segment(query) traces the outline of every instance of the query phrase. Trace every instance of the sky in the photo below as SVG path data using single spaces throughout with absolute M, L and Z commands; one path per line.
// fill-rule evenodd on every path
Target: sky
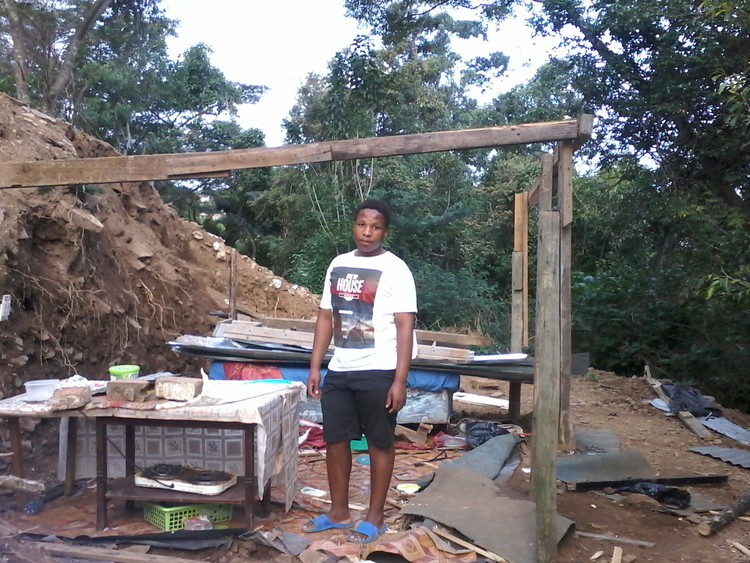
M 326 74 L 328 63 L 337 52 L 349 46 L 356 35 L 365 31 L 358 28 L 356 21 L 344 16 L 344 0 L 199 0 L 163 0 L 162 6 L 168 17 L 177 20 L 177 37 L 169 39 L 169 52 L 174 59 L 192 45 L 203 42 L 212 50 L 211 61 L 231 81 L 269 87 L 259 103 L 240 106 L 239 121 L 244 128 L 260 128 L 265 134 L 267 147 L 283 145 L 284 134 L 281 124 L 295 103 L 298 90 L 309 73 Z M 454 48 L 466 58 L 499 50 L 511 55 L 509 76 L 494 83 L 489 91 L 477 95 L 478 99 L 487 101 L 513 85 L 527 80 L 546 57 L 547 46 L 532 39 L 530 31 L 517 22 L 510 22 L 490 36 L 490 44 L 477 41 L 454 43 Z

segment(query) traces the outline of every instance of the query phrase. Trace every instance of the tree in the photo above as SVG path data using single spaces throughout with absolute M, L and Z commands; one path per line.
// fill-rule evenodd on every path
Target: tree
M 31 2 L 20 5 L 13 0 L 2 0 L 8 24 L 8 32 L 12 39 L 15 81 L 18 99 L 25 102 L 31 101 L 30 81 L 36 79 L 42 111 L 53 114 L 55 105 L 72 78 L 79 50 L 98 20 L 115 0 L 95 0 L 79 5 L 62 3 L 58 5 L 39 2 Z
M 746 76 L 750 50 L 748 18 L 726 17 L 690 1 L 641 0 L 627 3 L 604 0 L 559 2 L 550 0 L 542 3 L 544 9 L 535 22 L 539 30 L 565 36 L 571 66 L 572 87 L 583 94 L 587 106 L 598 112 L 600 137 L 597 150 L 605 163 L 614 163 L 627 154 L 654 162 L 660 171 L 659 183 L 666 189 L 691 192 L 708 198 L 719 197 L 725 204 L 738 208 L 750 220 L 750 184 L 746 170 L 750 162 L 750 145 L 744 141 L 745 124 L 738 118 L 738 110 L 727 90 L 727 77 Z

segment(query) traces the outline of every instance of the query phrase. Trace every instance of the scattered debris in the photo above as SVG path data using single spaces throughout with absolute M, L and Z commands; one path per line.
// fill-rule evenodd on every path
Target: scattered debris
M 0 488 L 4 488 L 31 493 L 40 494 L 44 492 L 47 487 L 45 483 L 36 480 L 26 479 L 12 475 L 0 475 Z
M 502 557 L 496 554 L 483 549 L 471 543 L 457 537 L 438 527 L 433 527 L 432 532 L 438 535 L 463 547 L 465 547 L 474 551 L 487 559 L 500 563 L 508 563 L 508 561 Z
M 677 418 L 690 430 L 703 439 L 711 439 L 713 436 L 688 410 L 676 411 Z M 654 390 L 659 398 L 663 400 L 672 412 L 671 404 L 671 400 L 662 387 L 662 384 L 651 376 L 650 367 L 646 364 L 644 377 Z

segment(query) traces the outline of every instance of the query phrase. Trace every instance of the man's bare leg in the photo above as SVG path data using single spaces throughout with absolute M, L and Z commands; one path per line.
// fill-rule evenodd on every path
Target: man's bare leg
M 332 522 L 336 524 L 351 523 L 348 499 L 350 477 L 352 464 L 350 444 L 348 441 L 339 443 L 327 444 L 326 455 L 327 474 L 332 505 L 330 510 L 325 516 Z M 309 532 L 319 531 L 319 523 L 315 521 L 321 519 L 318 517 L 302 527 L 302 531 Z
M 370 469 L 370 478 L 371 488 L 369 508 L 365 520 L 376 526 L 378 528 L 382 527 L 384 518 L 384 508 L 391 481 L 395 459 L 395 445 L 384 448 L 374 446 L 369 443 Z
M 347 522 L 351 519 L 349 507 L 349 488 L 352 465 L 352 458 L 350 442 L 327 444 L 326 453 L 326 461 L 328 480 L 332 504 L 328 516 L 334 522 Z

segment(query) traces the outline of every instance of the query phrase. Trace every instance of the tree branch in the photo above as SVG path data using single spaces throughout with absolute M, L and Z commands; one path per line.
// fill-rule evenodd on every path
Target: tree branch
M 65 52 L 64 58 L 59 72 L 53 84 L 50 88 L 46 95 L 44 109 L 48 113 L 53 113 L 56 102 L 60 95 L 70 82 L 78 50 L 84 38 L 106 9 L 112 4 L 113 0 L 96 0 L 90 7 L 72 36 Z
M 25 103 L 29 103 L 29 97 L 26 67 L 26 54 L 23 29 L 18 13 L 16 4 L 14 0 L 3 0 L 6 9 L 10 27 L 10 33 L 13 43 L 14 73 L 15 77 L 16 95 L 19 100 Z

